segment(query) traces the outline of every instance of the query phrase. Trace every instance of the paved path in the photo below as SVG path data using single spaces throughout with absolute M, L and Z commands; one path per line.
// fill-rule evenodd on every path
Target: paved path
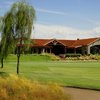
M 83 89 L 69 88 L 65 88 L 64 91 L 72 96 L 72 100 L 100 100 L 100 91 L 96 91 L 92 90 Z

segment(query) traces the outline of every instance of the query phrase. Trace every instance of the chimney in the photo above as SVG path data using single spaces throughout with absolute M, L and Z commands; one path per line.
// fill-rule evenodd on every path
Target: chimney
M 78 37 L 77 40 L 80 40 Z

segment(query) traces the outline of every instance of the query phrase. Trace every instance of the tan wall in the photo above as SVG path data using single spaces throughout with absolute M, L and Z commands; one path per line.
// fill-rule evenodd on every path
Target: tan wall
M 96 45 L 100 45 L 100 39 L 98 39 L 98 40 L 92 43 L 87 46 L 87 54 L 90 54 L 90 49 L 91 47 Z

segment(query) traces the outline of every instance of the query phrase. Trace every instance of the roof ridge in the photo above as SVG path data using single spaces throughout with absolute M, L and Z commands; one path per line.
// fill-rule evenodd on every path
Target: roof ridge
M 96 37 L 92 38 L 88 38 L 80 39 L 78 40 L 83 40 L 94 39 L 99 39 L 100 37 Z

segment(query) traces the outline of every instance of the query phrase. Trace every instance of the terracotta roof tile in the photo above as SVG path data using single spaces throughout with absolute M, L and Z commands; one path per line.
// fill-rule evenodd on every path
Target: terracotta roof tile
M 76 40 L 57 40 L 59 41 L 68 47 L 74 44 Z
M 79 39 L 79 40 L 59 40 L 59 39 L 55 41 L 61 42 L 59 42 L 70 48 L 76 48 L 84 45 L 88 45 L 88 44 L 92 43 L 98 39 L 100 39 L 100 37 L 99 38 Z M 45 46 L 45 44 L 47 44 L 50 43 L 50 41 L 52 41 L 53 39 L 32 39 L 33 43 L 34 46 Z M 54 40 L 55 40 L 55 39 Z
M 90 38 L 88 39 L 80 39 L 75 41 L 75 43 L 72 43 L 74 44 L 69 46 L 75 48 L 82 46 L 85 46 L 91 43 L 92 43 L 98 39 L 100 38 Z
M 44 44 L 50 41 L 50 39 L 32 39 L 34 47 L 35 46 L 44 46 Z

